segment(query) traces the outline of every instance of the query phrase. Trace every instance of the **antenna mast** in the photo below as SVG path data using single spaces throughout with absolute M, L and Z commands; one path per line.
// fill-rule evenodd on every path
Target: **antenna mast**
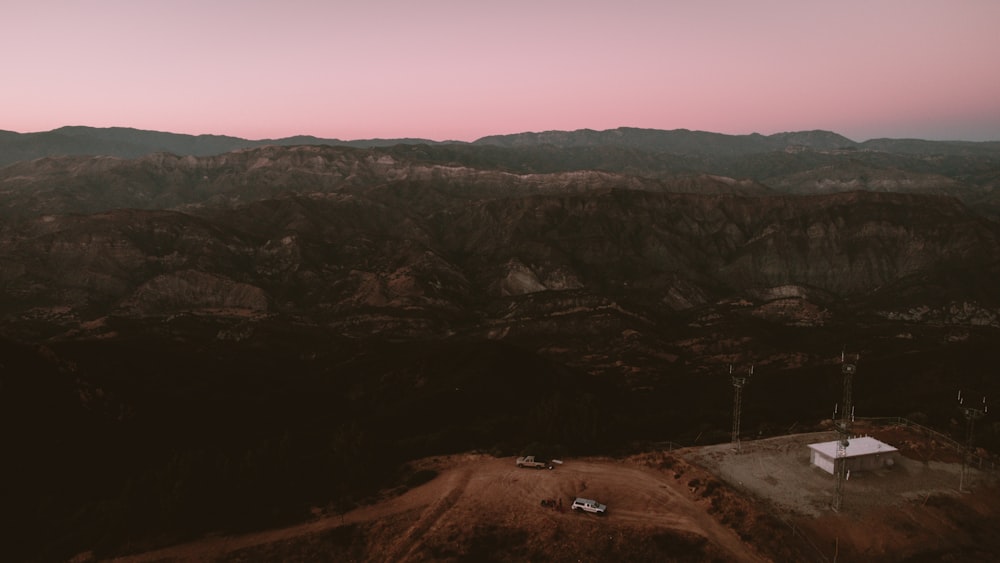
M 844 485 L 849 475 L 847 468 L 847 449 L 849 445 L 850 427 L 853 417 L 852 392 L 852 380 L 856 370 L 856 365 L 848 361 L 844 352 L 842 352 L 841 363 L 841 370 L 843 377 L 843 400 L 840 420 L 836 426 L 840 437 L 837 450 L 837 464 L 836 469 L 837 477 L 836 488 L 832 506 L 834 511 L 841 511 Z
M 973 448 L 973 443 L 974 427 L 975 421 L 985 416 L 988 411 L 985 395 L 982 399 L 981 407 L 964 406 L 961 390 L 958 393 L 958 402 L 963 414 L 967 421 L 967 428 L 966 443 L 962 457 L 962 465 L 960 477 L 959 492 L 965 492 L 964 488 L 967 470 Z
M 731 442 L 738 453 L 741 449 L 740 434 L 742 401 L 742 388 L 747 383 L 749 378 L 753 373 L 753 365 L 750 367 L 746 376 L 733 375 L 732 365 L 730 365 L 729 370 L 732 384 L 734 388 L 733 419 L 732 435 Z

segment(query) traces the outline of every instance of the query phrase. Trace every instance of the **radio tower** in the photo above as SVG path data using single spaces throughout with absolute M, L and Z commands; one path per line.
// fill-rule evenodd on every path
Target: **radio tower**
M 750 367 L 746 376 L 737 375 L 733 375 L 732 365 L 730 365 L 729 370 L 732 384 L 734 388 L 733 418 L 732 437 L 732 443 L 737 452 L 741 451 L 740 434 L 742 399 L 742 388 L 748 381 L 749 377 L 753 375 L 753 365 Z
M 967 468 L 973 447 L 973 434 L 975 421 L 985 416 L 988 411 L 985 396 L 982 399 L 982 407 L 964 406 L 961 390 L 958 393 L 958 402 L 963 414 L 967 421 L 967 428 L 966 445 L 962 457 L 962 465 L 960 477 L 959 492 L 965 492 L 964 489 Z
M 844 484 L 849 477 L 846 454 L 850 436 L 850 424 L 853 418 L 852 391 L 852 378 L 856 371 L 856 365 L 847 361 L 843 351 L 842 355 L 843 395 L 843 407 L 840 420 L 837 424 L 837 430 L 840 436 L 837 452 L 837 459 L 839 463 L 836 467 L 837 477 L 836 488 L 832 506 L 834 511 L 840 511 L 842 505 Z

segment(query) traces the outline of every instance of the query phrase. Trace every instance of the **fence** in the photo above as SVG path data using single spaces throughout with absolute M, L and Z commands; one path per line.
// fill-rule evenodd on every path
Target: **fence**
M 964 450 L 964 444 L 941 432 L 911 420 L 904 417 L 864 417 L 858 416 L 853 419 L 878 424 L 895 424 L 915 428 L 954 448 L 960 455 Z M 996 461 L 969 452 L 967 458 L 969 466 L 992 473 L 1000 472 L 1000 466 Z M 695 446 L 681 444 L 671 441 L 660 441 L 649 444 L 656 449 L 669 451 Z M 797 421 L 789 427 L 785 434 L 790 434 L 798 425 Z M 752 445 L 753 439 L 744 441 Z
M 965 450 L 965 445 L 959 441 L 939 431 L 903 417 L 855 417 L 855 420 L 868 422 L 879 425 L 901 425 L 913 428 L 953 448 L 961 455 Z M 794 536 L 812 551 L 813 560 L 828 563 L 836 560 L 836 555 L 831 556 L 825 550 L 821 549 L 807 533 L 798 527 L 790 520 L 779 514 L 774 514 L 778 520 L 788 527 Z M 981 470 L 995 475 L 1000 469 L 996 461 L 968 452 L 966 458 L 970 467 L 974 466 Z M 688 446 L 671 441 L 660 441 L 649 444 L 655 448 L 662 450 L 670 451 L 694 446 Z M 729 483 L 735 488 L 748 493 L 751 492 L 741 484 Z M 799 424 L 795 422 L 784 434 L 792 434 Z M 754 440 L 746 440 L 745 445 L 751 445 Z
M 672 451 L 676 449 L 680 449 L 688 447 L 671 441 L 661 441 L 659 442 L 654 442 L 650 444 L 654 449 L 661 450 Z
M 964 450 L 964 445 L 960 442 L 938 431 L 903 417 L 855 417 L 855 420 L 867 421 L 879 424 L 898 424 L 918 429 L 928 435 L 953 447 L 961 454 Z M 993 473 L 998 470 L 997 462 L 969 452 L 967 458 L 969 466 L 974 466 L 981 470 Z

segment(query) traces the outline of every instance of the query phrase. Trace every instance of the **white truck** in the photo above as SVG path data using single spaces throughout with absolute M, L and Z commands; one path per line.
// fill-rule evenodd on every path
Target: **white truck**
M 554 466 L 551 462 L 538 458 L 535 456 L 524 456 L 517 458 L 516 463 L 517 467 L 522 468 L 548 469 L 550 470 L 554 468 Z
M 595 500 L 578 497 L 574 501 L 571 506 L 571 509 L 575 511 L 582 511 L 594 513 L 600 515 L 606 514 L 607 505 L 602 504 Z

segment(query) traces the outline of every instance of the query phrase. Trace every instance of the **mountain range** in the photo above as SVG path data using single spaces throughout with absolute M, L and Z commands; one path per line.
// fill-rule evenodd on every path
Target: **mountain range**
M 420 144 L 474 145 L 508 147 L 534 147 L 549 145 L 563 148 L 576 147 L 622 147 L 650 152 L 689 155 L 735 156 L 783 150 L 809 149 L 822 151 L 855 150 L 915 155 L 968 155 L 995 156 L 1000 150 L 1000 142 L 930 141 L 915 139 L 873 139 L 859 143 L 832 132 L 819 130 L 771 134 L 730 135 L 700 131 L 627 128 L 599 131 L 586 129 L 573 131 L 553 131 L 486 136 L 470 143 L 409 138 L 344 140 L 300 135 L 277 139 L 251 140 L 221 135 L 189 135 L 119 127 L 103 128 L 68 126 L 45 132 L 21 133 L 0 130 L 0 166 L 21 160 L 31 160 L 45 156 L 96 155 L 131 158 L 159 152 L 167 152 L 180 155 L 209 156 L 244 149 L 272 145 L 282 146 L 313 145 L 348 146 L 362 148 Z
M 685 130 L 668 131 L 627 128 L 603 131 L 544 132 L 485 137 L 471 143 L 449 142 L 440 143 L 422 139 L 383 139 L 344 141 L 303 136 L 257 141 L 221 136 L 195 136 L 120 128 L 66 127 L 47 132 L 22 134 L 0 131 L 0 166 L 21 163 L 21 167 L 5 171 L 7 176 L 33 177 L 56 172 L 45 167 L 71 166 L 66 161 L 31 165 L 26 163 L 47 157 L 94 156 L 134 159 L 161 154 L 179 156 L 216 156 L 255 148 L 307 146 L 348 147 L 382 151 L 403 162 L 465 166 L 469 168 L 532 174 L 589 170 L 656 179 L 676 179 L 701 174 L 757 181 L 780 192 L 801 193 L 854 190 L 909 191 L 942 193 L 955 196 L 995 214 L 997 171 L 1000 166 L 1000 142 L 927 141 L 908 139 L 875 139 L 858 143 L 826 130 L 765 135 L 731 135 Z
M 404 139 L 349 142 L 302 137 L 260 141 L 133 130 L 68 127 L 45 133 L 0 133 L 0 337 L 5 429 L 36 460 L 2 478 L 27 484 L 9 510 L 38 511 L 51 497 L 52 468 L 81 455 L 94 465 L 64 486 L 86 488 L 89 479 L 101 484 L 88 493 L 72 492 L 59 520 L 32 524 L 24 537 L 63 537 L 51 555 L 99 542 L 100 530 L 74 537 L 81 518 L 105 518 L 119 529 L 106 542 L 112 552 L 127 538 L 163 528 L 179 535 L 296 516 L 308 503 L 344 501 L 350 492 L 385 485 L 396 467 L 414 457 L 473 448 L 513 451 L 531 442 L 603 454 L 635 441 L 728 435 L 727 366 L 755 363 L 758 375 L 746 398 L 747 426 L 759 433 L 824 418 L 838 395 L 836 360 L 845 349 L 861 354 L 857 407 L 879 415 L 910 416 L 961 433 L 948 397 L 961 385 L 990 394 L 1000 389 L 993 372 L 1000 321 L 1000 144 L 881 139 L 859 143 L 826 131 L 743 136 L 624 128 L 491 136 L 467 143 Z M 225 466 L 233 486 L 273 486 L 275 479 L 296 480 L 295 491 L 267 498 L 274 510 L 198 499 L 207 467 Z M 365 474 L 340 466 L 349 451 L 386 469 Z M 130 523 L 129 511 L 153 498 L 170 509 Z M 330 473 L 301 475 L 283 459 L 318 460 Z M 39 412 L 47 420 L 27 438 L 15 430 Z M 985 446 L 1000 444 L 1000 427 L 986 426 L 978 439 Z M 352 487 L 334 490 L 325 482 L 331 473 Z M 136 442 L 134 462 L 118 450 Z M 64 444 L 50 452 L 37 443 Z
M 344 334 L 415 338 L 463 335 L 480 339 L 548 331 L 556 340 L 584 325 L 612 323 L 599 330 L 659 332 L 660 323 L 692 324 L 694 318 L 762 318 L 789 325 L 829 325 L 854 317 L 1000 329 L 1000 300 L 993 283 L 1000 265 L 1000 144 L 877 140 L 859 144 L 825 131 L 738 136 L 701 132 L 628 129 L 534 133 L 489 137 L 470 143 L 385 142 L 385 146 L 336 146 L 310 138 L 283 139 L 280 144 L 120 129 L 66 128 L 29 137 L 39 152 L 59 152 L 65 139 L 114 154 L 45 156 L 0 167 L 0 312 L 9 331 L 93 338 L 118 318 L 152 319 L 197 311 L 225 319 L 251 315 L 270 320 L 292 316 Z M 157 147 L 175 150 L 127 157 Z M 257 145 L 209 155 L 240 143 Z

